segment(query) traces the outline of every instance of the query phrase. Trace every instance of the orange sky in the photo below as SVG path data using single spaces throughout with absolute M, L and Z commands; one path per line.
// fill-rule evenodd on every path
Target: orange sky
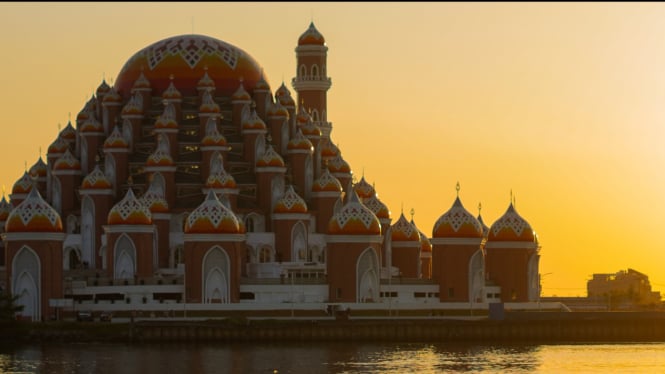
M 478 203 L 482 203 L 482 215 L 489 226 L 506 211 L 513 190 L 518 212 L 532 225 L 540 238 L 544 295 L 586 295 L 586 282 L 592 273 L 612 273 L 629 267 L 648 274 L 654 289 L 665 292 L 665 240 L 661 237 L 660 218 L 665 208 L 665 136 L 665 4 L 661 3 L 86 3 L 0 3 L 0 120 L 2 132 L 0 139 L 0 181 L 8 191 L 23 172 L 25 161 L 30 168 L 56 137 L 59 124 L 66 125 L 69 112 L 74 118 L 102 80 L 113 80 L 127 59 L 141 48 L 167 37 L 194 32 L 218 38 L 245 50 L 262 65 L 273 91 L 295 75 L 295 45 L 312 18 L 329 46 L 328 71 L 333 83 L 328 95 L 328 118 L 333 124 L 332 138 L 355 173 L 375 184 L 381 200 L 389 206 L 394 221 L 414 207 L 417 226 L 430 236 L 436 219 L 452 206 L 456 182 L 461 184 L 460 198 L 467 209 L 476 215 Z

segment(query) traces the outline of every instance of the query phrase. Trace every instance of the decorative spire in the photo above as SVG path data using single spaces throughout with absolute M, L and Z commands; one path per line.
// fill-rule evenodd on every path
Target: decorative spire
M 459 197 L 460 185 L 459 180 L 456 185 L 457 198 L 458 197 Z
M 410 213 L 411 217 L 411 221 L 413 222 L 415 213 L 415 209 L 413 208 L 411 208 Z

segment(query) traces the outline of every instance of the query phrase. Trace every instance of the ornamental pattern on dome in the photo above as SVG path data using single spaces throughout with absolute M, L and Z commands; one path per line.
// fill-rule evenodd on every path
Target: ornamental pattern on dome
M 197 84 L 197 88 L 202 89 L 207 89 L 209 88 L 213 90 L 215 89 L 215 83 L 210 77 L 208 74 L 208 68 L 206 65 L 204 68 L 204 73 L 203 77 L 199 80 Z
M 402 213 L 399 219 L 395 224 L 391 226 L 391 237 L 392 241 L 415 241 L 420 242 L 420 235 L 417 229 L 411 222 L 407 221 L 406 217 Z
M 232 234 L 241 232 L 239 222 L 234 213 L 219 200 L 214 192 L 210 190 L 202 204 L 197 207 L 187 218 L 184 231 L 187 233 L 227 233 Z
M 36 177 L 40 178 L 48 176 L 47 175 L 47 166 L 44 162 L 41 156 L 40 156 L 36 163 L 29 169 L 29 173 L 32 177 Z
M 177 100 L 182 98 L 182 94 L 176 88 L 173 82 L 172 78 L 171 81 L 167 89 L 163 92 L 162 97 L 163 99 L 170 100 Z
M 238 89 L 233 93 L 232 98 L 233 101 L 250 101 L 251 97 L 247 91 L 245 90 L 243 81 L 241 79 L 240 82 Z
M 381 235 L 381 227 L 378 218 L 366 207 L 360 202 L 357 194 L 351 192 L 348 200 L 344 206 L 331 219 L 328 226 L 328 233 L 332 234 L 369 235 Z
M 121 111 L 121 115 L 143 115 L 142 100 L 142 96 L 139 94 L 134 94 L 128 101 Z
M 12 190 L 12 194 L 24 194 L 30 192 L 32 189 L 34 182 L 33 178 L 29 175 L 26 170 L 23 175 L 17 180 L 13 186 Z
M 132 90 L 149 89 L 151 88 L 151 85 L 149 81 L 145 76 L 142 70 L 141 71 L 139 77 L 137 78 L 132 87 Z
M 223 159 L 221 154 L 217 153 L 213 155 L 211 165 L 210 174 L 206 181 L 205 188 L 220 189 L 233 189 L 237 187 L 236 182 L 232 175 L 226 172 L 223 165 Z
M 284 161 L 280 155 L 275 151 L 272 145 L 268 145 L 266 150 L 256 164 L 257 167 L 284 167 L 285 165 Z
M 109 212 L 107 220 L 108 220 L 108 224 L 135 224 L 148 225 L 152 223 L 152 217 L 150 211 L 147 206 L 136 198 L 131 188 L 129 188 L 126 194 Z
M 269 117 L 283 118 L 287 118 L 289 117 L 289 113 L 287 109 L 281 104 L 279 100 L 278 100 L 273 104 L 271 105 L 268 113 Z
M 418 230 L 420 236 L 421 248 L 421 252 L 432 252 L 432 245 L 429 239 L 428 238 L 422 231 Z
M 105 93 L 109 92 L 110 88 L 105 79 L 103 79 L 102 83 L 99 85 L 96 91 L 97 96 L 105 94 Z
M 507 239 L 514 239 L 520 241 L 524 240 L 529 241 L 533 241 L 534 237 L 532 229 L 528 222 L 521 217 L 516 211 L 512 203 L 511 203 L 507 211 L 491 226 L 490 231 L 489 240 L 500 240 L 504 239 L 502 236 L 502 231 L 506 230 Z M 512 230 L 512 235 L 509 234 Z
M 55 141 L 50 145 L 47 151 L 48 154 L 60 154 L 65 152 L 69 147 L 68 142 L 66 141 L 62 138 L 61 137 L 57 137 Z
M 106 139 L 103 145 L 104 149 L 115 148 L 128 148 L 128 143 L 126 139 L 122 135 L 118 127 L 116 125 L 111 133 Z
M 68 148 L 63 155 L 55 162 L 54 166 L 54 170 L 80 170 L 80 163 L 74 156 Z
M 328 168 L 331 172 L 332 173 L 350 173 L 351 171 L 349 164 L 341 157 L 340 153 L 333 158 L 328 161 Z
M 360 181 L 353 186 L 354 191 L 358 194 L 358 196 L 362 199 L 370 198 L 376 194 L 374 187 L 367 183 L 364 177 L 365 176 L 363 176 Z
M 211 38 L 203 38 L 186 35 L 170 38 L 154 44 L 147 49 L 145 51 L 150 70 L 152 70 L 165 59 L 171 56 L 179 56 L 193 69 L 205 55 L 216 55 L 232 69 L 236 68 L 240 52 L 228 45 L 223 44 Z
M 254 106 L 252 104 L 252 108 L 249 116 L 242 121 L 242 130 L 267 130 L 267 127 L 262 119 L 258 115 L 256 111 Z
M 97 120 L 94 114 L 95 113 L 90 113 L 90 115 L 86 121 L 84 121 L 79 130 L 83 133 L 90 132 L 101 132 L 103 131 L 103 127 L 101 123 Z
M 305 137 L 300 129 L 299 129 L 294 137 L 290 139 L 287 145 L 287 149 L 292 150 L 297 149 L 308 150 L 313 151 L 313 145 L 310 140 Z
M 312 120 L 310 115 L 306 112 L 304 107 L 304 103 L 299 106 L 298 114 L 297 112 L 296 117 L 296 123 L 301 126 L 306 124 L 307 122 Z
M 342 188 L 341 184 L 337 178 L 330 173 L 328 169 L 324 169 L 319 178 L 314 181 L 312 188 L 313 192 L 322 192 L 326 191 L 331 192 L 341 192 Z
M 227 141 L 225 137 L 218 131 L 216 119 L 213 117 L 209 117 L 206 124 L 206 135 L 201 142 L 203 146 L 223 146 L 227 145 Z
M 202 98 L 202 102 L 199 108 L 199 112 L 202 113 L 218 113 L 220 112 L 220 108 L 218 104 L 214 102 L 212 95 L 210 91 L 211 90 L 206 90 L 203 95 Z
M 292 185 L 289 185 L 286 192 L 282 198 L 278 200 L 275 206 L 274 211 L 276 213 L 307 213 L 307 206 L 305 202 L 295 191 Z
M 42 198 L 37 189 L 33 189 L 26 198 L 14 209 L 10 213 L 7 218 L 5 228 L 6 232 L 62 232 L 62 224 L 61 219 L 57 212 Z
M 482 237 L 482 229 L 477 219 L 464 208 L 458 196 L 452 207 L 438 219 L 434 226 L 433 233 L 433 237 L 448 237 L 452 236 L 475 237 Z M 461 231 L 462 226 L 471 226 L 472 231 L 465 230 Z
M 7 219 L 13 207 L 12 206 L 6 199 L 4 195 L 1 201 L 0 199 L 0 222 L 5 222 Z M 4 227 L 1 228 L 4 229 Z
M 280 99 L 284 97 L 291 97 L 291 93 L 283 82 L 282 83 L 275 92 L 275 97 Z
M 96 165 L 92 172 L 87 175 L 82 182 L 81 189 L 110 189 L 112 186 L 108 179 L 98 166 L 100 165 Z
M 337 156 L 340 153 L 338 147 L 334 145 L 330 139 L 326 137 L 320 142 L 319 146 L 321 150 L 321 157 L 325 159 L 330 159 Z M 305 133 L 304 129 L 302 133 Z
M 114 87 L 111 87 L 110 91 L 105 95 L 102 102 L 105 103 L 120 103 L 122 102 L 122 98 L 117 92 Z
M 325 40 L 321 33 L 317 30 L 312 21 L 307 30 L 300 36 L 298 41 L 298 45 L 324 45 Z
M 173 159 L 170 155 L 170 148 L 169 144 L 168 139 L 163 133 L 159 133 L 157 137 L 158 144 L 156 150 L 148 158 L 146 162 L 147 166 L 172 166 L 174 163 Z
M 300 126 L 300 128 L 305 136 L 309 138 L 311 137 L 316 138 L 321 137 L 322 133 L 320 127 L 312 122 L 310 119 L 305 125 Z
M 176 119 L 176 113 L 175 106 L 170 102 L 166 102 L 163 113 L 159 117 L 155 123 L 155 128 L 177 128 L 178 126 Z
M 376 195 L 374 195 L 369 198 L 363 200 L 363 204 L 368 208 L 380 219 L 390 219 L 390 212 L 388 208 L 384 203 L 380 201 Z
M 151 183 L 149 188 L 144 194 L 141 198 L 140 201 L 149 209 L 151 213 L 164 213 L 169 211 L 168 204 L 164 197 L 163 193 L 160 188 L 156 187 L 156 183 Z
M 254 89 L 255 93 L 257 90 L 262 91 L 270 91 L 270 88 L 267 82 L 264 77 L 263 71 L 261 71 L 260 77 L 255 86 Z

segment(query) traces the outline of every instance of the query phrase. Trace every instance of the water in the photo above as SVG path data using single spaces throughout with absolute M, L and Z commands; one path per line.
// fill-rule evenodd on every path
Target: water
M 411 343 L 398 344 L 337 343 L 310 343 L 306 344 L 197 344 L 139 345 L 88 344 L 0 346 L 0 373 L 135 373 L 140 374 L 195 373 L 427 373 L 457 372 L 490 373 L 618 373 L 654 373 L 665 372 L 665 343 L 641 344 L 519 345 L 512 346 Z

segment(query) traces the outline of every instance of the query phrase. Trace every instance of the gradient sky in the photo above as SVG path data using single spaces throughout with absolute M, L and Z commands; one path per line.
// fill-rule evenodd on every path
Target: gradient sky
M 328 118 L 333 124 L 332 138 L 357 176 L 375 184 L 380 198 L 391 209 L 393 220 L 415 208 L 414 222 L 429 236 L 437 219 L 453 205 L 459 180 L 461 202 L 475 215 L 481 202 L 484 221 L 490 226 L 507 208 L 513 191 L 517 210 L 540 236 L 543 295 L 586 296 L 586 282 L 593 273 L 613 273 L 629 267 L 647 274 L 655 290 L 665 292 L 665 247 L 661 218 L 665 208 L 665 3 L 80 3 L 0 3 L 0 161 L 0 181 L 9 193 L 17 178 L 43 154 L 71 115 L 74 119 L 104 78 L 112 82 L 128 58 L 144 47 L 165 38 L 193 32 L 218 38 L 245 50 L 261 64 L 273 91 L 284 81 L 295 96 L 289 82 L 296 72 L 294 47 L 312 19 L 328 43 L 328 71 L 333 83 L 328 93 Z

